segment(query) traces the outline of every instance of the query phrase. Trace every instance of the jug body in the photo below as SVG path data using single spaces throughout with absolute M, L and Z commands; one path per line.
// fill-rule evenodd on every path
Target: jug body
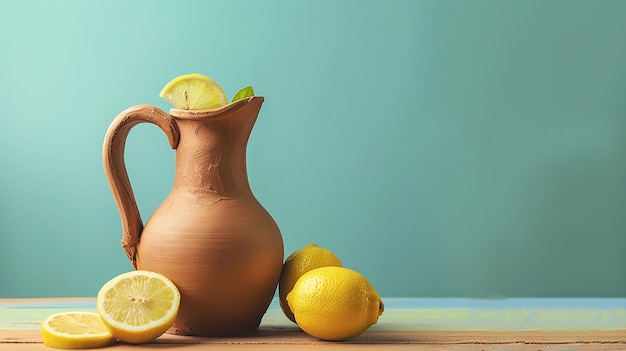
M 171 279 L 181 291 L 181 303 L 177 319 L 168 332 L 178 334 L 204 336 L 225 336 L 246 334 L 256 330 L 273 297 L 280 275 L 283 259 L 283 243 L 279 228 L 271 216 L 253 195 L 248 182 L 246 164 L 247 141 L 263 101 L 263 97 L 252 97 L 226 106 L 218 110 L 198 111 L 172 110 L 170 116 L 146 106 L 133 113 L 123 112 L 112 125 L 105 141 L 105 169 L 119 208 L 124 231 L 122 243 L 135 268 L 161 273 Z M 169 194 L 144 225 L 140 218 L 123 163 L 123 144 L 134 117 L 140 121 L 151 113 L 157 116 L 148 121 L 156 124 L 165 132 L 176 151 L 176 162 L 174 184 Z
M 210 336 L 221 336 L 246 334 L 256 330 L 274 294 L 282 266 L 283 252 L 282 239 L 277 226 L 267 212 L 253 199 L 236 199 L 215 201 L 208 199 L 198 199 L 193 195 L 180 190 L 174 190 L 147 222 L 137 248 L 137 268 L 161 273 L 170 278 L 181 291 L 181 303 L 178 317 L 169 332 L 176 334 Z

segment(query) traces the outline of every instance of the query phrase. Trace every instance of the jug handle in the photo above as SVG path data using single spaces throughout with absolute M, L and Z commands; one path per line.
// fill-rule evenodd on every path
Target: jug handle
M 149 105 L 137 105 L 121 112 L 112 122 L 106 134 L 103 147 L 103 162 L 104 170 L 121 217 L 123 233 L 121 244 L 133 266 L 136 270 L 136 246 L 140 240 L 143 224 L 130 182 L 124 160 L 124 153 L 126 140 L 131 129 L 138 124 L 146 122 L 156 124 L 166 135 L 173 150 L 177 148 L 180 136 L 177 124 L 171 116 L 157 107 Z

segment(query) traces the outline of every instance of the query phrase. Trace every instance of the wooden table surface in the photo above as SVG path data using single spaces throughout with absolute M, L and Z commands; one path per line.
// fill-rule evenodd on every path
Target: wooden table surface
M 497 300 L 452 299 L 383 298 L 386 308 L 378 323 L 358 337 L 346 342 L 325 342 L 314 339 L 301 331 L 282 314 L 277 302 L 273 301 L 257 332 L 250 336 L 235 338 L 207 338 L 178 336 L 166 334 L 151 343 L 142 345 L 131 345 L 120 343 L 106 348 L 111 350 L 176 349 L 193 351 L 206 349 L 297 350 L 328 349 L 393 350 L 626 350 L 626 298 L 602 299 L 506 299 Z M 42 344 L 39 326 L 42 319 L 53 313 L 76 310 L 95 310 L 95 298 L 51 298 L 47 299 L 0 299 L 0 350 L 52 350 Z

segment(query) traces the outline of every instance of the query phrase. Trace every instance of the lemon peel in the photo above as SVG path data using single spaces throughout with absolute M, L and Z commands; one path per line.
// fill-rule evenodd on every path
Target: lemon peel
M 284 263 L 279 282 L 279 300 L 280 306 L 286 316 L 293 322 L 296 322 L 293 313 L 286 300 L 287 295 L 293 288 L 297 280 L 305 273 L 313 269 L 326 266 L 342 266 L 340 259 L 331 251 L 312 243 L 310 243 L 288 256 Z
M 358 336 L 378 321 L 384 310 L 384 305 L 378 294 L 373 288 L 370 282 L 361 274 L 348 268 L 330 266 L 313 269 L 300 277 L 287 297 L 287 301 L 294 314 L 296 322 L 300 328 L 308 334 L 322 340 L 335 341 L 344 341 Z

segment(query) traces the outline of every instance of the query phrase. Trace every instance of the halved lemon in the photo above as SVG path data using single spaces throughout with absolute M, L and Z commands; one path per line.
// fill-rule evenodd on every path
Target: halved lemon
M 81 312 L 64 312 L 51 315 L 44 319 L 41 325 L 42 336 L 44 345 L 55 348 L 66 349 L 77 349 L 96 348 L 106 346 L 115 342 L 115 338 L 111 334 L 97 313 L 79 311 Z
M 115 338 L 125 342 L 136 344 L 148 342 L 162 335 L 173 323 L 176 317 L 180 303 L 180 293 L 172 281 L 160 274 L 153 272 L 138 270 L 122 274 L 108 281 L 99 291 L 96 301 L 97 309 L 104 323 Z
M 176 109 L 193 110 L 201 110 L 218 108 L 228 104 L 228 99 L 222 88 L 214 81 L 209 77 L 199 74 L 189 74 L 176 77 L 168 83 L 162 90 L 159 95 L 174 105 Z

